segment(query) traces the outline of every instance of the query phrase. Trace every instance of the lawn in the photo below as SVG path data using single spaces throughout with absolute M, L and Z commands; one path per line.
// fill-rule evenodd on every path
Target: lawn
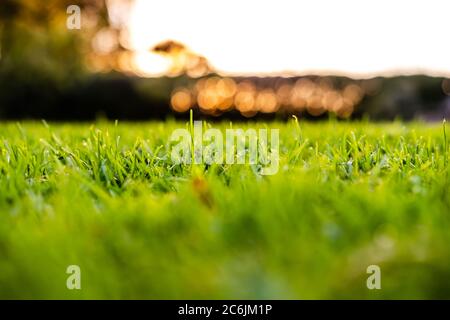
M 0 123 L 0 298 L 84 298 L 206 299 L 227 298 L 272 299 L 353 298 L 371 299 L 386 298 L 450 298 L 450 193 L 448 144 L 443 124 L 346 122 L 332 120 L 316 123 L 291 120 L 287 123 L 277 122 L 232 123 L 234 128 L 280 128 L 280 169 L 276 175 L 259 176 L 250 165 L 173 165 L 168 154 L 169 137 L 175 128 L 186 128 L 185 122 L 176 122 L 64 124 L 34 122 Z M 68 265 L 79 265 L 81 272 L 81 290 L 69 290 L 66 286 Z M 381 272 L 381 290 L 369 290 L 366 285 L 369 265 L 379 265 Z M 223 122 L 210 125 L 225 130 L 231 123 Z

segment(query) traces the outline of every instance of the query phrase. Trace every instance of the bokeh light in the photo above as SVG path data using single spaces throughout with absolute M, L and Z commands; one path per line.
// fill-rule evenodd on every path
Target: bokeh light
M 178 112 L 185 112 L 192 107 L 198 107 L 203 113 L 211 115 L 219 115 L 224 112 L 235 110 L 245 117 L 251 117 L 259 113 L 272 113 L 297 114 L 305 111 L 312 116 L 319 116 L 327 112 L 335 113 L 339 117 L 346 118 L 350 116 L 364 97 L 366 91 L 354 80 L 348 80 L 338 87 L 328 78 L 317 77 L 313 78 L 305 77 L 297 79 L 284 78 L 281 82 L 254 81 L 250 79 L 240 80 L 215 75 L 198 79 L 191 89 L 185 88 L 174 90 L 171 100 L 172 108 Z

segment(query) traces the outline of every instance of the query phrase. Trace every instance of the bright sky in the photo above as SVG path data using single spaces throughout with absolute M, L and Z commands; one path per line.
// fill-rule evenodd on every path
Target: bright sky
M 196 52 L 206 57 L 217 70 L 224 74 L 277 74 L 294 73 L 343 74 L 363 77 L 378 74 L 403 74 L 423 72 L 430 74 L 450 75 L 450 0 L 381 0 L 373 1 L 349 0 L 296 0 L 226 0 L 221 1 L 203 0 L 168 0 L 160 1 L 136 0 L 130 23 L 131 40 L 134 47 L 141 52 L 139 66 L 153 72 L 162 71 L 166 66 L 162 60 L 145 53 L 148 48 L 164 40 L 175 40 L 183 43 Z

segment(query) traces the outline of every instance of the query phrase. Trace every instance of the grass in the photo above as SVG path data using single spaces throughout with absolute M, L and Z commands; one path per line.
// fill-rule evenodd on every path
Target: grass
M 0 123 L 0 298 L 95 298 L 195 299 L 236 298 L 264 299 L 359 298 L 450 298 L 450 208 L 448 148 L 444 126 L 419 123 L 405 124 L 400 123 L 384 124 L 334 122 L 300 124 L 292 121 L 288 123 L 236 123 L 233 127 L 268 127 L 280 129 L 280 171 L 274 176 L 259 176 L 247 165 L 184 166 L 171 164 L 166 148 L 173 129 L 187 126 L 180 122 L 74 124 Z M 367 290 L 367 266 L 380 265 L 382 290 Z M 74 264 L 81 267 L 81 290 L 68 290 L 66 268 Z M 230 124 L 222 123 L 213 125 L 224 129 Z

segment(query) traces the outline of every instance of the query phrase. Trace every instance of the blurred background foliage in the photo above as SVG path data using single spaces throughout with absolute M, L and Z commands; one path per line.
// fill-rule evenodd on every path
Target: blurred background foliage
M 330 76 L 326 77 L 311 76 L 303 77 L 322 91 L 319 102 L 295 102 L 295 85 L 302 82 L 300 77 L 283 78 L 279 77 L 244 77 L 228 79 L 233 86 L 243 82 L 253 87 L 250 106 L 246 95 L 233 94 L 229 102 L 216 99 L 220 92 L 208 90 L 202 92 L 197 89 L 200 79 L 215 76 L 214 70 L 205 57 L 192 52 L 182 44 L 171 41 L 162 42 L 158 47 L 148 49 L 167 57 L 172 62 L 171 73 L 161 77 L 149 78 L 129 66 L 133 53 L 122 38 L 126 31 L 126 23 L 120 16 L 124 17 L 133 0 L 84 0 L 80 1 L 62 0 L 2 0 L 0 8 L 0 119 L 13 119 L 42 118 L 53 120 L 90 120 L 100 117 L 115 119 L 145 120 L 153 118 L 186 117 L 188 108 L 198 109 L 204 117 L 237 119 L 250 117 L 285 118 L 292 114 L 321 119 L 335 112 L 339 118 L 359 118 L 365 116 L 377 120 L 400 118 L 407 119 L 422 118 L 428 120 L 439 120 L 450 115 L 450 103 L 447 95 L 450 91 L 450 82 L 446 79 L 421 75 L 361 80 Z M 82 30 L 69 30 L 66 26 L 68 6 L 74 4 L 80 6 L 82 14 Z M 362 92 L 361 96 L 349 105 L 338 90 L 350 85 L 357 86 Z M 290 99 L 288 103 L 284 103 L 279 89 L 283 84 L 290 86 Z M 325 92 L 321 89 L 324 82 L 330 84 Z M 208 94 L 208 100 L 203 99 L 204 93 Z M 119 1 L 121 6 L 113 8 Z M 258 110 L 257 101 L 262 104 Z M 344 111 L 335 110 L 339 107 Z

